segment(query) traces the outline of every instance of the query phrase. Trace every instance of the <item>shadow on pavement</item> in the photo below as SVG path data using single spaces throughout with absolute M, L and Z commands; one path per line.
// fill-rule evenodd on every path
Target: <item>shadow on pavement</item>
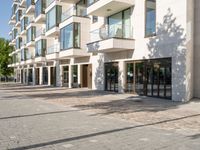
M 200 116 L 200 114 L 194 114 L 196 115 L 187 116 L 179 118 L 167 120 L 162 121 L 148 124 L 132 126 L 123 128 L 116 129 L 110 130 L 94 133 L 89 134 L 85 135 L 82 135 L 74 137 L 62 139 L 60 139 L 52 141 L 41 143 L 31 145 L 20 147 L 9 149 L 10 150 L 15 150 L 28 149 L 39 148 L 50 145 L 58 144 L 62 143 L 67 142 L 78 140 L 86 139 L 92 137 L 103 135 L 110 134 L 118 132 L 120 132 L 133 129 L 156 125 L 156 124 L 160 124 L 164 123 L 171 122 L 184 119 L 194 117 Z

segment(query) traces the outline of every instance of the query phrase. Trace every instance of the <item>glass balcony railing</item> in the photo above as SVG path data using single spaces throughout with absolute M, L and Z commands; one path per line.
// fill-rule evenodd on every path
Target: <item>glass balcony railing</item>
M 132 36 L 133 31 L 131 27 L 131 25 L 123 26 L 125 25 L 120 24 L 116 24 L 114 25 L 106 25 L 102 27 L 101 28 L 90 32 L 91 40 L 91 42 L 97 41 L 104 40 L 111 38 L 115 38 L 128 39 L 133 39 L 133 34 Z
M 37 30 L 36 33 L 36 38 L 40 36 L 45 35 L 45 31 L 46 33 L 45 28 L 41 28 Z
M 87 0 L 87 2 L 88 6 L 89 6 L 97 2 L 98 1 L 100 0 Z
M 46 5 L 47 7 L 51 5 L 54 1 L 60 1 L 58 0 L 46 0 Z
M 82 17 L 87 15 L 87 8 L 86 7 L 82 7 L 78 6 L 80 7 L 74 6 L 70 8 L 69 9 L 62 13 L 61 20 L 62 22 L 66 20 L 72 16 L 81 16 Z
M 49 54 L 58 53 L 59 51 L 59 44 L 55 44 L 50 46 L 47 48 L 47 54 Z

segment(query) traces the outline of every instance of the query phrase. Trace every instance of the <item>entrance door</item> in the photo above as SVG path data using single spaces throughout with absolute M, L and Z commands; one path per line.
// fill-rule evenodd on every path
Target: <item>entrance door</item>
M 86 89 L 86 87 L 91 89 L 92 87 L 92 65 L 90 64 L 88 65 L 83 65 L 82 68 L 82 87 L 85 87 Z
M 30 69 L 28 71 L 28 84 L 32 84 L 33 82 L 33 71 L 34 70 Z
M 69 87 L 69 66 L 63 66 L 63 86 L 68 87 Z
M 144 95 L 145 94 L 144 91 L 145 93 L 144 88 L 145 88 L 144 83 L 145 83 L 144 80 L 144 63 L 142 62 L 136 62 L 135 65 L 135 92 L 140 95 Z
M 56 86 L 56 68 L 55 67 L 51 67 L 50 69 L 51 81 L 51 85 Z
M 88 65 L 83 65 L 82 70 L 82 87 L 88 87 Z
M 48 84 L 48 68 L 47 67 L 43 67 L 43 84 L 46 85 Z
M 36 85 L 37 85 L 41 84 L 39 83 L 40 79 L 40 69 L 38 68 L 36 68 L 35 73 Z
M 118 92 L 118 63 L 106 63 L 105 66 L 105 90 L 108 91 Z

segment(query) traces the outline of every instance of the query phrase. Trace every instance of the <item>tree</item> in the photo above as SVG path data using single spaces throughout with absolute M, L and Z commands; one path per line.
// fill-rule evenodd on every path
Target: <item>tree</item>
M 9 56 L 9 52 L 10 54 L 13 50 L 13 47 L 9 46 L 9 41 L 6 40 L 2 38 L 0 38 L 0 76 L 4 76 L 6 79 L 6 81 L 9 75 L 10 77 L 13 73 L 13 69 L 8 67 L 8 66 L 11 62 L 12 58 Z

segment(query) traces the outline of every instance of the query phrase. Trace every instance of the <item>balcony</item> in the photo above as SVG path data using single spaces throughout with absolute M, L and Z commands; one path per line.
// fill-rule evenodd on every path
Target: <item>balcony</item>
M 71 49 L 60 51 L 59 54 L 59 59 L 67 59 L 80 57 L 89 56 L 89 55 L 85 50 L 76 48 L 69 48 Z
M 27 50 L 26 57 L 26 63 L 27 65 L 34 64 L 34 58 L 33 54 L 28 51 L 30 50 Z
M 43 56 L 36 56 L 35 59 L 35 63 L 45 62 L 46 60 L 47 59 Z
M 89 15 L 97 16 L 106 17 L 121 11 L 134 5 L 135 5 L 135 0 L 90 0 L 92 1 L 88 4 L 90 5 L 87 9 L 88 16 Z
M 26 0 L 21 0 L 20 2 L 20 6 L 21 6 L 25 7 L 26 5 Z
M 15 25 L 16 23 L 16 22 L 15 18 L 11 17 L 8 24 L 11 25 Z
M 60 2 L 68 3 L 71 4 L 75 4 L 81 0 L 60 0 Z
M 37 16 L 35 20 L 35 23 L 39 23 L 40 24 L 45 23 L 45 17 L 46 19 L 45 14 L 41 14 Z
M 57 60 L 59 55 L 59 45 L 58 44 L 54 44 L 54 45 L 49 46 L 47 49 L 46 59 L 49 60 Z
M 16 43 L 12 41 L 10 43 L 9 41 L 9 46 L 13 46 L 17 44 Z
M 64 26 L 73 22 L 81 22 L 81 20 L 86 19 L 89 21 L 89 18 L 85 16 L 87 16 L 87 9 L 83 7 L 78 9 L 76 7 L 72 7 L 62 13 L 61 18 L 61 26 Z M 88 23 L 87 25 L 89 25 Z
M 29 15 L 35 14 L 34 13 L 35 8 L 35 4 L 34 0 L 26 0 L 26 14 Z
M 45 31 L 46 33 L 45 28 L 41 28 L 36 31 L 36 36 L 35 41 L 38 41 L 42 39 L 46 39 L 45 33 Z
M 46 21 L 46 32 L 45 36 L 50 37 L 60 36 L 59 35 L 59 31 L 60 33 L 59 26 L 59 25 L 61 21 L 61 15 L 62 7 L 57 5 L 53 7 L 51 7 L 53 8 L 48 11 L 47 10 L 46 18 L 47 16 Z M 54 15 L 57 17 L 53 17 L 53 18 L 50 16 Z
M 135 41 L 133 38 L 132 33 L 133 33 L 130 27 L 128 26 L 123 29 L 118 26 L 110 26 L 106 25 L 106 26 L 99 29 L 95 30 L 90 33 L 91 37 L 91 38 L 95 41 L 87 44 L 88 52 L 93 53 L 103 53 L 120 51 L 127 50 L 131 50 L 135 49 Z

